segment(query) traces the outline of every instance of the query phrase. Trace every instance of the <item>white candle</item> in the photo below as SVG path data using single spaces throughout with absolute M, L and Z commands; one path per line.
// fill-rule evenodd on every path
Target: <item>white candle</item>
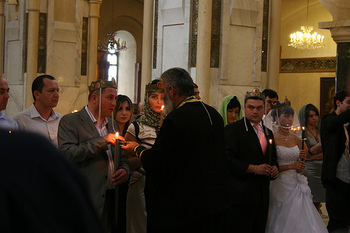
M 114 164 L 115 171 L 117 170 L 118 158 L 118 153 L 119 139 L 118 141 L 119 134 L 120 133 L 116 132 L 116 136 L 115 149 Z
M 269 139 L 269 163 L 271 166 L 271 160 L 272 146 L 273 140 L 271 139 Z
M 164 105 L 162 105 L 161 109 L 160 122 L 160 126 L 162 126 L 164 114 L 163 111 L 164 113 L 163 109 L 164 111 Z

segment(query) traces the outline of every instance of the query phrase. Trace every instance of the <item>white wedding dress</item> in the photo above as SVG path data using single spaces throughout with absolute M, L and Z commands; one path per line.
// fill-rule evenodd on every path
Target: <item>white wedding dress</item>
M 313 204 L 312 199 L 311 191 L 308 185 L 306 177 L 296 172 L 296 170 L 286 170 L 288 171 L 281 172 L 276 180 L 270 182 L 270 195 L 269 214 L 266 227 L 266 233 L 326 233 L 328 232 L 324 223 L 320 215 Z M 280 166 L 294 163 L 299 157 L 299 150 L 298 146 L 292 147 L 277 146 L 277 159 Z

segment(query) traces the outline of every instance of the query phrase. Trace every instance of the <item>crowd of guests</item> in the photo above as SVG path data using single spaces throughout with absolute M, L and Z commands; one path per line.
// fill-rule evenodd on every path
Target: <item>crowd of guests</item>
M 155 79 L 146 86 L 144 100 L 136 109 L 128 96 L 118 94 L 115 81 L 97 80 L 90 83 L 88 102 L 80 111 L 63 116 L 53 110 L 59 101 L 59 86 L 54 77 L 47 75 L 37 76 L 32 85 L 33 103 L 30 108 L 19 113 L 12 119 L 2 112 L 6 108 L 9 97 L 9 88 L 6 80 L 0 76 L 0 137 L 10 141 L 17 136 L 21 138 L 24 131 L 36 132 L 51 142 L 71 164 L 62 163 L 63 169 L 78 169 L 89 185 L 76 188 L 74 193 L 83 193 L 85 202 L 80 204 L 87 212 L 82 214 L 82 221 L 89 217 L 92 228 L 99 232 L 103 227 L 105 232 L 151 233 L 200 232 L 275 232 L 292 233 L 349 232 L 350 216 L 350 165 L 348 123 L 350 119 L 350 96 L 344 91 L 337 92 L 333 100 L 334 112 L 325 115 L 321 121 L 319 111 L 313 104 L 306 104 L 297 113 L 288 100 L 279 101 L 276 91 L 266 89 L 262 92 L 256 88 L 247 92 L 242 103 L 235 94 L 224 97 L 218 111 L 200 100 L 198 87 L 186 71 L 180 68 L 172 68 L 163 73 L 159 79 Z M 325 202 L 329 218 L 327 229 L 322 220 L 321 205 Z M 60 154 L 50 147 L 45 151 L 35 153 Z M 72 188 L 80 177 L 74 176 L 71 183 L 67 182 Z

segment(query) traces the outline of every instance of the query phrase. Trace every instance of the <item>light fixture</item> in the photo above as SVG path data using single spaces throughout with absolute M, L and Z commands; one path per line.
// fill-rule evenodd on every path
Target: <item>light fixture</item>
M 298 31 L 291 34 L 290 35 L 290 40 L 288 44 L 288 46 L 290 46 L 299 49 L 314 49 L 321 48 L 325 46 L 323 42 L 325 36 L 316 33 L 315 31 L 312 35 L 311 32 L 314 28 L 311 26 L 301 26 L 301 28 L 302 32 Z
M 290 40 L 288 44 L 288 46 L 290 46 L 299 49 L 314 49 L 321 48 L 325 46 L 324 42 L 323 44 L 324 36 L 322 35 L 316 33 L 318 32 L 314 32 L 312 35 L 311 32 L 313 30 L 313 26 L 301 26 L 301 31 L 303 32 L 298 31 L 291 34 L 290 35 Z M 308 24 L 309 4 L 309 0 L 307 0 L 307 22 Z
M 18 5 L 18 1 L 16 0 L 7 0 L 7 4 L 10 5 Z
M 109 33 L 107 34 L 107 38 L 104 38 L 101 42 L 99 39 L 98 44 L 98 51 L 102 51 L 106 52 L 108 51 L 114 53 L 114 52 L 125 51 L 127 50 L 126 41 L 120 41 L 120 38 L 116 39 L 116 37 L 117 33 L 115 32 L 113 33 Z

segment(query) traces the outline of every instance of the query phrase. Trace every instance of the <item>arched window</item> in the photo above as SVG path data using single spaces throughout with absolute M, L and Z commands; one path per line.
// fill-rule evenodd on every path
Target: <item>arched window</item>
M 111 78 L 115 78 L 115 79 L 118 86 L 119 72 L 119 51 L 113 50 L 115 49 L 111 49 L 108 51 L 107 60 L 109 63 L 108 75 L 108 79 L 109 81 L 113 79 Z

